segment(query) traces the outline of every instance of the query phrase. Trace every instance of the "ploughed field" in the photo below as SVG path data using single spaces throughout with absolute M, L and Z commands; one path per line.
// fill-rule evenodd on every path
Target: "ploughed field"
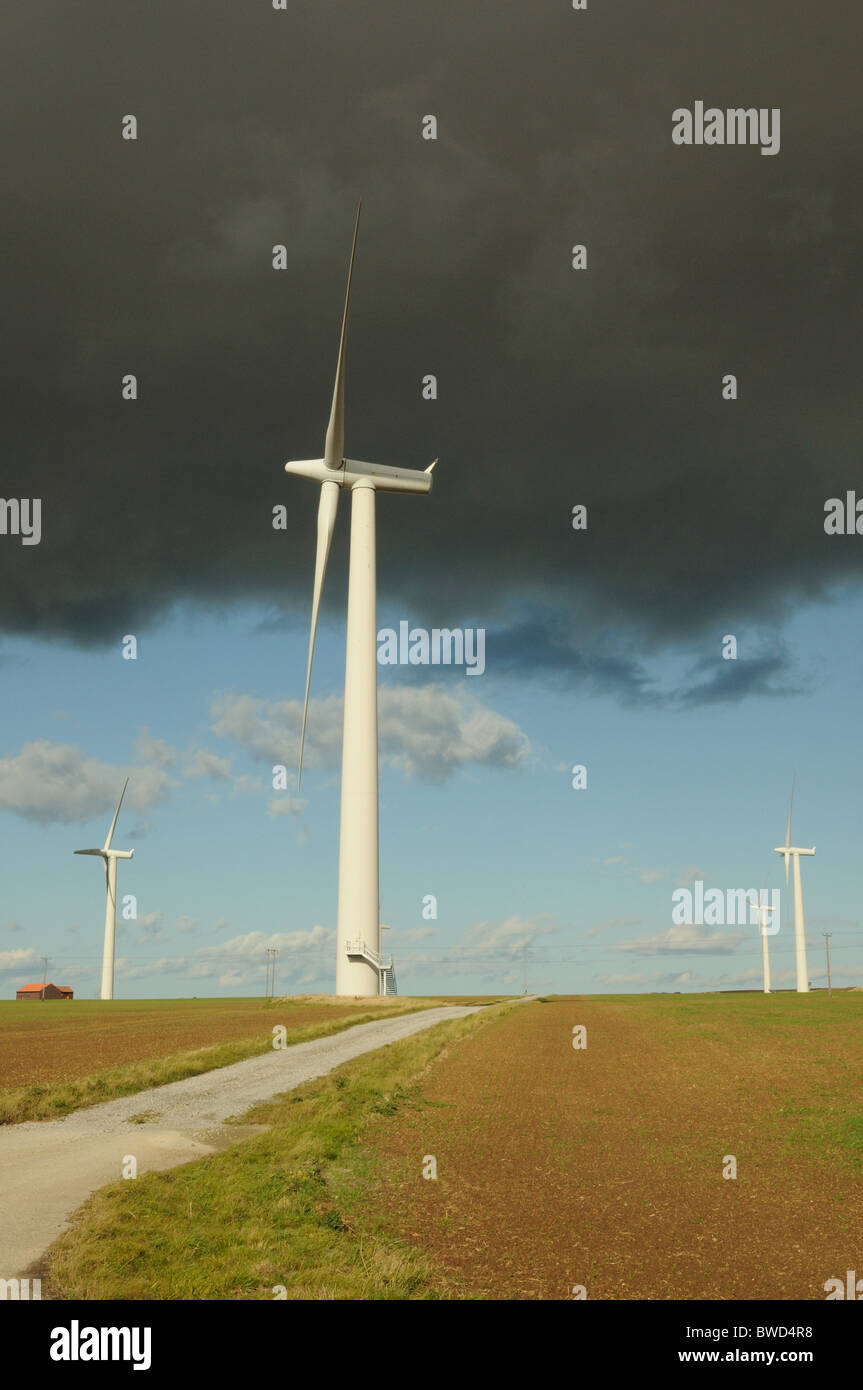
M 837 993 L 832 1000 L 821 994 L 564 997 L 525 1005 L 495 1019 L 451 1047 L 423 1076 L 415 1103 L 376 1123 L 364 1136 L 375 1161 L 367 1195 L 379 1224 L 425 1255 L 468 1295 L 494 1299 L 570 1299 L 581 1285 L 588 1299 L 825 1299 L 825 1281 L 863 1270 L 863 993 Z M 573 1027 L 586 1027 L 586 1047 L 573 1048 Z M 437 1179 L 422 1177 L 430 1156 L 436 1160 Z
M 269 1003 L 261 998 L 217 999 L 75 1001 L 0 1001 L 0 1088 L 16 1088 L 36 1082 L 44 1084 L 81 1078 L 108 1068 L 168 1057 L 184 1050 L 269 1035 L 274 1024 L 282 1024 L 288 1029 L 349 1019 L 354 1014 L 387 1013 L 389 1001 L 374 999 L 332 1002 L 316 999 Z

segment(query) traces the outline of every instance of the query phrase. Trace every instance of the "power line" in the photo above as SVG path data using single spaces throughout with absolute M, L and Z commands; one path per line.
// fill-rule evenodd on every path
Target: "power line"
M 832 933 L 823 933 L 825 939 L 827 963 L 828 987 L 828 994 L 831 999 L 832 997 L 832 987 L 830 961 L 830 952 L 829 941 Z

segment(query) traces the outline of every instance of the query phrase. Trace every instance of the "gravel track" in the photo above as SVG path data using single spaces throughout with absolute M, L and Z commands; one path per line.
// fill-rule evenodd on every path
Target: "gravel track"
M 277 1050 L 196 1076 L 83 1109 L 56 1121 L 22 1123 L 0 1128 L 0 1279 L 24 1276 L 60 1234 L 72 1213 L 98 1188 L 121 1177 L 127 1155 L 135 1155 L 138 1173 L 172 1167 L 218 1150 L 249 1135 L 250 1128 L 223 1123 L 254 1105 L 323 1075 L 347 1061 L 448 1020 L 461 1018 L 478 1011 L 478 1006 L 446 1006 L 358 1025 L 339 1033 Z

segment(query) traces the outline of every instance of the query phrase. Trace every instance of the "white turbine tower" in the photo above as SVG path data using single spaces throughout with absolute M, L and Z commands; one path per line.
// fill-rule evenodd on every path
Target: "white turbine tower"
M 375 491 L 429 493 L 434 463 L 424 471 L 388 467 L 344 458 L 344 371 L 346 331 L 360 211 L 358 207 L 349 267 L 333 395 L 323 458 L 286 462 L 285 471 L 321 483 L 310 637 L 298 769 L 298 790 L 300 786 L 312 664 L 322 587 L 331 544 L 340 488 L 352 492 L 342 764 L 337 946 L 336 994 L 368 996 L 380 993 L 383 984 L 379 908 L 377 673 Z
M 769 877 L 769 873 L 765 878 L 764 887 L 760 898 L 754 909 L 762 943 L 763 987 L 764 994 L 771 994 L 771 982 L 769 956 L 768 941 L 769 932 L 766 921 L 768 915 L 777 909 L 762 901 Z
M 814 856 L 816 847 L 808 848 L 792 847 L 791 842 L 791 833 L 794 787 L 793 778 L 785 843 L 783 847 L 776 847 L 774 851 L 783 856 L 785 862 L 786 892 L 788 888 L 789 876 L 789 861 L 793 858 L 794 874 L 794 914 L 797 993 L 809 992 L 808 969 L 807 964 L 800 863 L 800 856 Z
M 76 854 L 99 856 L 103 858 L 105 865 L 107 896 L 101 989 L 101 1000 L 113 1000 L 116 906 L 117 859 L 133 859 L 134 850 L 124 851 L 111 848 L 112 840 L 121 807 L 129 779 L 127 778 L 112 822 L 104 846 L 100 849 L 88 849 L 75 851 Z

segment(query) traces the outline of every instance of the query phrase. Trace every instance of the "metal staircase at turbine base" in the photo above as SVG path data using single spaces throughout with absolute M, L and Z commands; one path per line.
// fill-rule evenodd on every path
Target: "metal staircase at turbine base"
M 378 973 L 380 995 L 397 995 L 397 985 L 392 955 L 386 959 L 360 939 L 352 939 L 345 943 L 346 954 L 350 960 L 362 960 L 374 967 Z

